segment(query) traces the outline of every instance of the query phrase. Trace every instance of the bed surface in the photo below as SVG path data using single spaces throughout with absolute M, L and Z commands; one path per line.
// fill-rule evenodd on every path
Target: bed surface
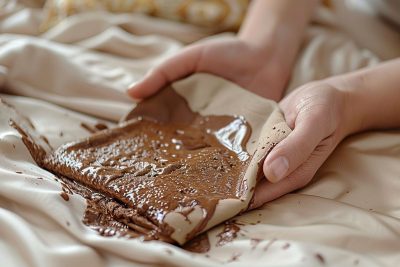
M 81 221 L 85 208 L 85 201 L 77 195 L 71 195 L 67 202 L 60 196 L 61 188 L 54 175 L 36 166 L 18 133 L 9 127 L 7 113 L 0 113 L 0 257 L 2 266 L 260 266 L 397 266 L 400 262 L 400 130 L 366 132 L 345 139 L 322 167 L 308 186 L 269 203 L 258 209 L 234 218 L 235 222 L 223 224 L 208 231 L 211 247 L 210 252 L 197 254 L 166 243 L 119 238 L 107 238 L 86 227 Z M 90 134 L 81 124 L 93 125 L 103 123 L 111 127 L 132 108 L 133 102 L 124 92 L 128 85 L 142 77 L 147 70 L 165 58 L 179 51 L 185 44 L 207 36 L 210 30 L 138 15 L 117 15 L 101 16 L 91 13 L 74 16 L 41 35 L 37 30 L 42 15 L 41 8 L 26 7 L 27 1 L 10 1 L 0 12 L 0 96 L 31 119 L 38 132 L 46 137 L 53 147 Z M 375 18 L 365 15 L 362 8 L 352 6 L 353 1 L 332 1 L 335 9 L 319 8 L 307 33 L 307 39 L 299 56 L 288 91 L 306 82 L 376 64 L 381 61 L 400 55 L 399 33 L 387 27 Z M 194 86 L 223 87 L 235 86 L 228 82 L 200 75 L 175 84 L 180 91 Z M 229 232 L 234 223 L 240 228 L 231 242 L 219 242 L 221 236 Z M 366 21 L 370 22 L 367 35 L 365 28 Z

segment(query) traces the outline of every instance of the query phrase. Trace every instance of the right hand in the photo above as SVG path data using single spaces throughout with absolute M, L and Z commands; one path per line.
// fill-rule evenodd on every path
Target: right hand
M 330 79 L 314 82 L 302 86 L 293 92 L 281 101 L 280 105 L 289 126 L 293 131 L 270 152 L 264 162 L 263 169 L 266 179 L 257 186 L 253 203 L 251 208 L 255 208 L 265 203 L 292 191 L 303 187 L 309 183 L 317 171 L 340 142 L 348 135 L 354 132 L 359 128 L 358 123 L 352 110 L 349 92 L 345 89 L 350 83 L 342 77 L 335 77 Z

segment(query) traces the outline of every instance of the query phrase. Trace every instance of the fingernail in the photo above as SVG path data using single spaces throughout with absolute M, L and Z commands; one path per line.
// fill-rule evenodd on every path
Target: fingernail
M 272 162 L 269 167 L 274 177 L 270 177 L 268 178 L 273 178 L 274 181 L 277 182 L 284 178 L 288 170 L 289 166 L 289 164 L 287 158 L 282 156 L 272 161 Z
M 141 81 L 136 81 L 132 83 L 128 86 L 128 87 L 127 91 L 133 91 L 135 86 Z

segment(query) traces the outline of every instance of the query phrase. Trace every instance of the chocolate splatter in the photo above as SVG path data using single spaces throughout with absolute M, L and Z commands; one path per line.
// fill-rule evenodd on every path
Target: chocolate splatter
M 93 126 L 83 122 L 81 122 L 81 127 L 85 129 L 86 130 L 91 133 L 95 133 L 100 131 L 108 129 L 108 126 L 106 124 L 102 123 L 97 123 L 94 125 Z
M 67 193 L 63 192 L 61 192 L 60 195 L 65 201 L 69 201 L 69 195 Z
M 243 254 L 239 252 L 236 252 L 232 254 L 231 258 L 227 261 L 228 263 L 231 262 L 238 261 L 240 256 Z
M 224 228 L 222 232 L 217 235 L 217 236 L 219 239 L 217 242 L 217 246 L 222 246 L 228 243 L 233 241 L 237 236 L 237 234 L 240 230 L 240 229 L 239 225 L 234 221 L 236 220 L 229 220 L 224 223 Z
M 100 123 L 98 123 L 94 125 L 95 128 L 100 131 L 103 130 L 108 129 L 108 126 L 106 124 Z
M 267 251 L 272 244 L 278 239 L 274 238 L 270 240 L 266 245 L 263 250 L 266 251 Z
M 257 246 L 262 240 L 263 239 L 256 238 L 252 238 L 251 240 L 250 238 L 251 249 L 254 250 Z
M 318 254 L 315 254 L 315 256 L 320 263 L 323 264 L 325 263 L 325 259 L 320 253 L 316 253 Z

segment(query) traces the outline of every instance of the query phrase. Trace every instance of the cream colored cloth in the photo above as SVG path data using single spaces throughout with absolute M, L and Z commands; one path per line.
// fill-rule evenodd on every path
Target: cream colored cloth
M 363 133 L 349 138 L 342 143 L 318 172 L 313 182 L 305 188 L 267 204 L 262 208 L 237 217 L 237 221 L 244 224 L 234 241 L 223 246 L 216 246 L 217 236 L 224 230 L 222 225 L 209 231 L 212 247 L 208 254 L 193 254 L 168 244 L 102 237 L 82 224 L 81 219 L 85 207 L 83 200 L 74 194 L 67 203 L 60 196 L 60 185 L 53 181 L 53 176 L 36 166 L 17 134 L 8 127 L 8 114 L 0 113 L 0 259 L 2 266 L 219 266 L 398 266 L 400 262 L 400 214 L 399 203 L 400 181 L 400 131 L 392 131 Z M 80 125 L 81 121 L 92 125 L 102 119 L 112 125 L 133 106 L 123 89 L 142 76 L 148 69 L 179 50 L 184 42 L 191 42 L 209 34 L 200 29 L 140 16 L 99 16 L 92 14 L 73 16 L 44 35 L 37 36 L 36 27 L 40 21 L 41 11 L 9 2 L 0 12 L 0 31 L 10 33 L 0 35 L 0 82 L 2 92 L 23 95 L 23 97 L 1 95 L 9 102 L 32 119 L 39 133 L 45 135 L 54 146 L 88 134 Z M 386 28 L 380 21 L 368 16 L 352 4 L 359 1 L 336 1 L 336 11 L 319 9 L 314 20 L 319 24 L 310 27 L 306 42 L 297 62 L 289 90 L 308 81 L 376 64 L 381 60 L 400 55 L 398 34 Z M 344 14 L 351 15 L 347 27 L 339 20 Z M 212 81 L 203 77 L 198 84 L 207 87 Z M 49 206 L 48 210 L 43 208 L 44 202 Z

